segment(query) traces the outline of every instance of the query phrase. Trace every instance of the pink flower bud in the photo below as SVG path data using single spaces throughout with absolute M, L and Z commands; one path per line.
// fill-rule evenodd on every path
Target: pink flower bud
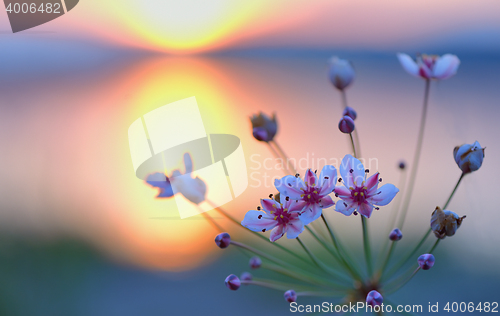
M 403 161 L 400 161 L 398 166 L 399 168 L 399 169 L 403 170 L 406 168 L 406 164 L 405 161 L 401 160 Z
M 217 235 L 215 239 L 215 244 L 216 242 L 217 246 L 223 249 L 228 247 L 231 241 L 230 235 L 228 233 L 224 232 Z
M 429 270 L 434 264 L 435 263 L 435 259 L 433 255 L 431 254 L 422 254 L 418 259 L 418 263 L 421 269 L 425 270 Z
M 244 281 L 251 281 L 253 279 L 252 274 L 251 274 L 248 272 L 243 272 L 240 277 L 241 280 Z
M 238 290 L 241 285 L 241 281 L 240 280 L 236 275 L 232 274 L 225 279 L 225 285 L 231 290 Z
M 258 269 L 262 265 L 262 261 L 259 257 L 255 256 L 250 259 L 249 264 L 252 269 Z
M 401 231 L 397 228 L 396 228 L 390 233 L 389 238 L 392 241 L 397 241 L 401 240 L 403 236 Z
M 344 116 L 348 116 L 351 117 L 352 120 L 355 120 L 357 116 L 357 115 L 356 111 L 352 108 L 350 107 L 346 107 L 344 110 L 342 115 Z
M 354 120 L 350 117 L 346 115 L 339 121 L 339 125 L 338 126 L 340 131 L 343 133 L 349 134 L 353 132 L 355 128 Z
M 367 305 L 375 306 L 380 305 L 381 305 L 383 301 L 383 297 L 382 296 L 378 291 L 374 290 L 373 290 L 369 292 L 366 298 L 366 301 Z
M 296 292 L 293 290 L 289 290 L 285 292 L 284 295 L 285 300 L 291 303 L 292 302 L 296 302 L 297 296 Z

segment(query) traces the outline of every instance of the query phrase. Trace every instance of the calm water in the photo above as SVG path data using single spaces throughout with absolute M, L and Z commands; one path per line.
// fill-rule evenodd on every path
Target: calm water
M 207 133 L 232 133 L 242 140 L 250 177 L 249 187 L 242 196 L 224 207 L 240 219 L 246 211 L 256 206 L 260 198 L 274 192 L 271 179 L 281 176 L 280 170 L 257 170 L 257 165 L 272 157 L 268 149 L 251 138 L 248 116 L 259 111 L 277 113 L 280 126 L 278 139 L 289 155 L 306 162 L 301 169 L 318 167 L 324 159 L 337 164 L 349 150 L 349 142 L 336 128 L 341 111 L 340 96 L 326 81 L 327 53 L 264 57 L 260 54 L 250 55 L 187 58 L 138 55 L 85 46 L 49 48 L 40 44 L 39 54 L 9 50 L 0 53 L 0 140 L 4 149 L 1 156 L 0 225 L 5 232 L 51 239 L 55 236 L 69 236 L 85 241 L 116 262 L 142 267 L 133 269 L 102 262 L 86 268 L 85 278 L 76 283 L 70 309 L 79 310 L 81 315 L 106 315 L 117 312 L 123 315 L 150 314 L 210 314 L 233 313 L 236 307 L 250 315 L 264 309 L 271 315 L 287 311 L 281 293 L 247 287 L 231 294 L 221 283 L 228 273 L 238 274 L 247 268 L 245 261 L 236 251 L 222 253 L 213 246 L 214 228 L 198 218 L 178 221 L 175 203 L 153 199 L 156 192 L 134 176 L 127 140 L 128 126 L 140 116 L 164 104 L 196 95 Z M 495 164 L 500 153 L 498 138 L 500 59 L 490 55 L 460 55 L 462 63 L 456 77 L 432 85 L 429 113 L 420 170 L 402 244 L 409 245 L 426 229 L 434 206 L 443 204 L 461 174 L 452 159 L 453 146 L 477 140 L 487 148 L 484 165 L 479 171 L 465 178 L 449 209 L 468 217 L 456 236 L 444 240 L 437 252 L 439 262 L 433 270 L 421 274 L 393 298 L 427 306 L 428 302 L 495 300 L 499 276 L 495 269 L 499 254 L 500 231 L 496 228 L 499 217 L 495 187 L 500 172 Z M 393 54 L 346 53 L 342 57 L 351 58 L 358 74 L 354 86 L 348 90 L 348 103 L 358 111 L 357 128 L 361 139 L 363 156 L 374 161 L 370 168 L 380 171 L 385 182 L 398 185 L 400 176 L 396 166 L 401 158 L 411 163 L 423 96 L 423 82 L 404 73 Z M 329 210 L 327 215 L 352 250 L 360 252 L 360 223 Z M 388 206 L 376 213 L 370 227 L 374 240 L 380 240 L 392 209 Z M 247 238 L 243 230 L 220 218 L 222 224 L 241 238 Z M 168 270 L 162 273 L 145 272 L 142 268 Z M 35 278 L 36 290 L 43 283 Z M 34 299 L 42 300 L 35 290 Z M 156 217 L 171 217 L 165 221 Z

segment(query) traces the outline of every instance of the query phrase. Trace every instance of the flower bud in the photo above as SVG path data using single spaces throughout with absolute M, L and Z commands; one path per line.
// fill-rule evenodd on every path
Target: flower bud
M 296 302 L 297 296 L 296 292 L 293 290 L 289 290 L 285 292 L 284 295 L 285 300 L 291 303 L 294 302 Z
M 418 259 L 418 263 L 421 269 L 425 270 L 429 270 L 434 265 L 435 261 L 435 259 L 433 255 L 431 254 L 422 254 Z
M 383 297 L 382 296 L 378 291 L 374 290 L 373 290 L 369 292 L 366 298 L 366 301 L 367 305 L 371 305 L 372 307 L 374 306 L 381 305 L 383 301 Z
M 406 164 L 405 161 L 400 161 L 398 167 L 400 168 L 398 169 L 404 170 L 406 168 Z
M 339 130 L 343 133 L 344 133 L 348 134 L 353 132 L 355 128 L 355 126 L 354 122 L 352 118 L 346 115 L 339 121 L 339 126 L 338 124 Z
M 240 277 L 241 281 L 251 281 L 253 279 L 252 274 L 251 274 L 248 272 L 243 272 Z
M 223 249 L 228 247 L 231 241 L 230 235 L 228 233 L 224 232 L 217 235 L 215 239 L 215 244 L 216 242 L 217 246 Z
M 357 116 L 357 115 L 356 111 L 352 108 L 350 107 L 346 107 L 343 111 L 343 116 L 348 116 L 353 120 L 355 120 Z
M 250 259 L 249 264 L 252 269 L 259 269 L 262 264 L 262 259 L 261 261 L 260 257 L 255 256 Z
M 261 112 L 257 115 L 253 115 L 250 119 L 252 124 L 253 134 L 254 138 L 258 140 L 267 142 L 272 141 L 275 136 L 277 132 L 277 125 L 275 113 L 271 118 Z
M 350 62 L 346 60 L 336 57 L 332 57 L 329 61 L 329 78 L 331 82 L 337 89 L 342 90 L 349 86 L 355 77 L 355 73 L 353 68 Z
M 463 144 L 465 145 L 455 147 L 453 152 L 456 163 L 463 173 L 470 173 L 479 169 L 483 162 L 484 156 L 484 152 L 485 148 L 481 148 L 480 144 L 476 141 L 473 145 L 467 144 Z
M 460 217 L 455 213 L 451 211 L 447 210 L 443 210 L 439 207 L 436 207 L 432 214 L 430 224 L 432 230 L 437 238 L 443 239 L 447 236 L 453 236 L 461 225 L 463 220 L 467 216 Z
M 241 281 L 240 280 L 236 275 L 232 274 L 225 279 L 225 285 L 231 290 L 238 290 L 241 285 Z
M 397 228 L 396 228 L 390 233 L 389 238 L 392 241 L 397 241 L 401 240 L 403 236 L 401 230 Z

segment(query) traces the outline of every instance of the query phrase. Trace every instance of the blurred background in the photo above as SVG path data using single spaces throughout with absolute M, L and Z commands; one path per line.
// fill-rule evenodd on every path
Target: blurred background
M 483 168 L 465 178 L 448 209 L 467 217 L 456 236 L 444 240 L 436 252 L 436 267 L 419 275 L 390 299 L 400 304 L 462 302 L 498 301 L 500 229 L 495 189 L 500 172 L 495 165 L 499 151 L 500 47 L 499 1 L 347 1 L 234 1 L 230 0 L 146 1 L 128 0 L 99 2 L 82 0 L 70 13 L 41 26 L 13 35 L 5 11 L 0 9 L 0 177 L 0 315 L 221 315 L 288 314 L 288 306 L 280 292 L 248 286 L 232 293 L 222 284 L 226 276 L 248 270 L 248 259 L 232 248 L 221 250 L 212 242 L 218 231 L 201 216 L 180 220 L 173 199 L 156 199 L 157 190 L 135 177 L 128 145 L 128 128 L 133 121 L 158 107 L 183 98 L 196 96 L 207 133 L 229 133 L 241 138 L 249 175 L 249 187 L 241 196 L 222 207 L 239 220 L 273 190 L 272 179 L 283 175 L 281 170 L 257 167 L 273 156 L 265 144 L 252 139 L 249 116 L 260 111 L 277 114 L 279 126 L 277 139 L 290 157 L 306 159 L 312 168 L 320 169 L 319 158 L 340 161 L 350 150 L 348 139 L 336 129 L 342 110 L 340 95 L 327 80 L 328 59 L 334 55 L 353 61 L 357 79 L 347 92 L 348 103 L 358 111 L 357 125 L 363 157 L 376 159 L 378 165 L 369 167 L 380 171 L 385 182 L 400 185 L 399 160 L 411 161 L 416 141 L 425 82 L 406 74 L 396 59 L 396 53 L 455 53 L 462 61 L 456 77 L 432 84 L 426 134 L 414 195 L 401 243 L 406 246 L 415 242 L 428 227 L 431 211 L 445 202 L 461 173 L 451 156 L 454 146 L 477 141 L 487 148 Z M 344 217 L 331 209 L 324 211 L 351 252 L 362 260 L 361 228 L 356 217 Z M 369 221 L 375 251 L 385 239 L 392 205 L 381 208 Z M 209 213 L 236 239 L 264 248 L 265 244 L 213 211 Z M 279 240 L 284 245 L 300 250 L 293 241 Z M 254 275 L 273 278 L 272 274 L 258 270 Z M 305 303 L 326 301 L 328 298 L 300 300 Z M 314 248 L 314 242 L 304 235 L 306 242 Z M 402 246 L 395 257 L 404 253 Z

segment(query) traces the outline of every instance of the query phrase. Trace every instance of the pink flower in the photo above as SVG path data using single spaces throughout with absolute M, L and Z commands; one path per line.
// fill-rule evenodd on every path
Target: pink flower
M 304 225 L 300 218 L 300 213 L 303 207 L 299 202 L 289 199 L 285 200 L 283 204 L 271 199 L 262 199 L 261 204 L 264 211 L 260 211 L 260 206 L 258 211 L 252 210 L 247 212 L 241 224 L 245 227 L 253 231 L 260 231 L 264 232 L 272 229 L 270 236 L 270 241 L 273 242 L 279 239 L 286 233 L 288 239 L 292 239 L 297 238 L 300 233 L 304 230 Z
M 395 196 L 400 191 L 393 184 L 387 184 L 378 189 L 378 185 L 381 180 L 378 172 L 367 179 L 365 178 L 369 170 L 365 170 L 363 164 L 357 159 L 350 155 L 346 155 L 343 159 L 340 167 L 340 171 L 343 181 L 344 187 L 340 186 L 335 188 L 335 195 L 343 200 L 337 202 L 335 210 L 347 216 L 351 215 L 354 211 L 358 211 L 365 217 L 369 218 L 375 206 L 384 206 L 391 202 Z
M 337 171 L 335 167 L 327 164 L 323 168 L 318 179 L 315 172 L 308 169 L 305 174 L 304 181 L 297 176 L 287 176 L 281 179 L 276 179 L 275 182 L 276 189 L 280 192 L 280 197 L 288 197 L 293 200 L 297 200 L 299 206 L 304 206 L 301 215 L 301 219 L 305 226 L 320 217 L 322 213 L 322 209 L 330 207 L 335 204 L 329 194 L 333 192 L 337 179 Z
M 438 79 L 440 80 L 449 78 L 456 74 L 460 61 L 457 56 L 450 54 L 446 54 L 442 56 L 432 55 L 427 55 L 423 54 L 418 56 L 415 62 L 408 54 L 398 53 L 397 56 L 402 66 L 409 74 L 426 79 Z

